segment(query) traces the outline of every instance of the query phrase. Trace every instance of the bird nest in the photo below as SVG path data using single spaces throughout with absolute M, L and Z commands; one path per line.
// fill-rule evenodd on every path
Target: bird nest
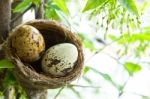
M 82 71 L 83 67 L 83 53 L 82 46 L 81 42 L 75 33 L 72 33 L 69 29 L 65 27 L 61 24 L 55 21 L 45 20 L 34 20 L 24 23 L 24 24 L 33 26 L 39 30 L 43 36 L 45 40 L 46 50 L 50 47 L 57 44 L 62 43 L 70 43 L 74 44 L 77 48 L 78 52 L 78 58 L 74 66 L 73 70 L 64 76 L 60 77 L 56 77 L 48 75 L 43 72 L 41 68 L 41 59 L 38 60 L 32 63 L 26 63 L 22 62 L 19 58 L 12 53 L 11 44 L 9 37 L 5 44 L 5 47 L 6 55 L 15 65 L 14 72 L 13 72 L 16 78 L 21 85 L 26 88 L 35 89 L 41 89 L 58 88 L 64 86 L 68 84 L 79 77 Z

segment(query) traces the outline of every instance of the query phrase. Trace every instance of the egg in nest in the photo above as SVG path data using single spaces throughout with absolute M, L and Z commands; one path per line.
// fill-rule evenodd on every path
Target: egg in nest
M 45 49 L 45 44 L 44 39 L 42 35 L 35 27 L 28 25 L 22 25 L 18 27 L 12 32 L 12 33 L 10 37 L 11 46 L 13 54 L 16 54 L 22 61 L 27 62 L 33 62 L 37 60 L 41 57 L 41 55 Z
M 59 76 L 64 76 L 68 73 L 71 72 L 72 68 L 73 69 L 78 57 L 78 51 L 76 46 L 70 43 L 60 43 L 62 44 L 58 44 L 51 47 L 47 50 L 42 59 L 42 70 L 46 73 L 51 75 L 61 77 Z

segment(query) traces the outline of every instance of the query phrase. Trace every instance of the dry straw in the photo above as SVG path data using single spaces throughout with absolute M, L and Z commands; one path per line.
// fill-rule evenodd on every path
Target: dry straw
M 22 86 L 28 89 L 37 89 L 39 90 L 53 88 L 58 88 L 64 86 L 79 77 L 82 71 L 83 67 L 83 52 L 81 42 L 75 33 L 72 33 L 69 29 L 65 27 L 61 24 L 55 21 L 45 20 L 34 20 L 23 24 L 30 25 L 38 29 L 42 34 L 45 40 L 46 45 L 46 49 L 56 44 L 67 42 L 65 43 L 71 43 L 75 45 L 77 47 L 78 51 L 78 59 L 72 71 L 66 75 L 62 77 L 54 77 L 46 74 L 42 72 L 41 67 L 41 60 L 36 61 L 36 62 L 30 64 L 24 63 L 16 56 L 11 51 L 11 43 L 9 39 L 9 37 L 5 45 L 5 50 L 8 58 L 12 60 L 12 61 L 15 65 L 14 72 L 14 74 L 16 78 L 20 83 Z

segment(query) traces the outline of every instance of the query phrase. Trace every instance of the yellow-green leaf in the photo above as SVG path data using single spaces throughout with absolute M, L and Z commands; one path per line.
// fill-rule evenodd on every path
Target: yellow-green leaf
M 53 1 L 64 13 L 68 15 L 69 13 L 66 3 L 66 1 L 64 0 L 53 0 Z
M 13 12 L 21 12 L 25 10 L 29 5 L 30 7 L 31 2 L 32 4 L 31 0 L 24 0 L 16 6 L 14 10 L 13 8 Z
M 5 68 L 14 68 L 14 64 L 12 64 L 12 62 L 6 59 L 2 59 L 4 60 L 0 60 L 0 69 Z
M 133 13 L 137 16 L 139 16 L 137 8 L 135 2 L 132 0 L 119 0 L 122 6 L 123 6 L 129 11 Z
M 86 65 L 84 69 L 84 74 L 86 74 L 89 70 L 89 69 Z
M 83 12 L 93 9 L 97 8 L 97 7 L 102 5 L 103 4 L 109 1 L 110 0 L 88 0 L 86 3 L 85 7 L 84 7 L 82 12 Z
M 141 70 L 142 69 L 140 65 L 130 62 L 126 62 L 124 65 L 125 68 L 128 72 L 131 77 L 134 73 L 135 73 Z

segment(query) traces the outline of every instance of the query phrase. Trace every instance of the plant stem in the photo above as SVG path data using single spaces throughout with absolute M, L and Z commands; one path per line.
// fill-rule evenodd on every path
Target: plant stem
M 36 7 L 35 10 L 36 10 L 35 14 L 35 18 L 38 19 L 43 19 L 44 17 L 44 5 L 45 1 L 44 0 L 40 0 L 40 2 L 39 7 Z

